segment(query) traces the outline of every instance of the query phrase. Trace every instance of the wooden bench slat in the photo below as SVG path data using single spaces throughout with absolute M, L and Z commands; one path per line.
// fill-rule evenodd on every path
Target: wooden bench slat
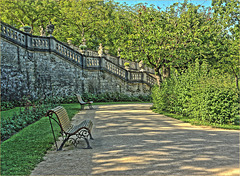
M 90 139 L 93 139 L 91 133 L 91 129 L 92 131 L 93 124 L 91 120 L 85 120 L 80 123 L 81 124 L 76 125 L 72 125 L 66 111 L 63 107 L 59 106 L 55 108 L 50 110 L 47 112 L 47 116 L 49 116 L 50 122 L 51 123 L 52 114 L 56 114 L 59 124 L 60 128 L 61 128 L 62 134 L 66 135 L 66 137 L 62 143 L 58 150 L 61 150 L 64 144 L 70 137 L 70 136 L 75 135 L 77 136 L 77 140 L 79 138 L 84 138 L 88 146 L 87 148 L 91 148 L 91 146 L 89 144 L 87 137 L 90 136 Z M 82 133 L 81 134 L 81 130 L 86 130 L 88 134 Z M 57 147 L 55 136 L 54 137 L 56 146 Z M 54 135 L 53 127 L 52 129 L 53 135 Z M 51 128 L 52 126 L 52 124 L 51 124 Z
M 59 119 L 61 125 L 64 131 L 66 131 L 70 128 L 72 127 L 72 126 L 68 117 L 68 115 L 66 111 L 64 110 L 66 109 L 59 109 L 56 111 L 55 112 L 57 115 Z
M 81 106 L 82 111 L 84 109 L 84 105 L 87 105 L 88 103 L 89 109 L 93 109 L 92 105 L 93 101 L 89 101 L 85 102 L 83 101 L 81 95 L 80 94 L 76 94 L 78 100 Z

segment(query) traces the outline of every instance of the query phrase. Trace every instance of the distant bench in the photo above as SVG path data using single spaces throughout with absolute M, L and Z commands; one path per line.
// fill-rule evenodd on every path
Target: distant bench
M 90 135 L 90 139 L 93 139 L 91 133 L 91 129 L 92 131 L 93 124 L 91 120 L 85 120 L 80 123 L 81 124 L 76 125 L 72 125 L 70 122 L 68 115 L 66 111 L 62 106 L 59 106 L 55 108 L 48 111 L 47 112 L 46 117 L 48 115 L 51 126 L 53 135 L 55 142 L 55 146 L 56 144 L 57 151 L 62 150 L 63 147 L 66 141 L 71 140 L 71 141 L 75 147 L 76 147 L 79 142 L 79 139 L 84 138 L 87 144 L 87 149 L 92 149 L 92 148 L 89 143 L 88 138 Z M 61 129 L 61 133 L 63 138 L 63 142 L 62 142 L 60 147 L 58 148 L 54 132 L 51 120 L 54 120 L 59 125 Z M 57 121 L 54 117 L 53 119 L 53 115 L 54 113 L 57 117 Z M 77 138 L 73 138 L 74 134 L 76 137 Z
M 89 107 L 89 109 L 93 109 L 92 105 L 93 101 L 89 101 L 85 102 L 83 101 L 80 94 L 76 94 L 78 100 L 81 106 L 82 111 L 83 110 L 85 105 L 88 105 Z

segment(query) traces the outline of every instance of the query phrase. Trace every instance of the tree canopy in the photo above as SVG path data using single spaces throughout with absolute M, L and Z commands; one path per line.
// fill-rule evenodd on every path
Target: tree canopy
M 66 42 L 67 38 L 71 38 L 74 45 L 80 45 L 85 38 L 88 48 L 96 50 L 100 43 L 110 48 L 110 53 L 117 55 L 119 48 L 121 57 L 133 61 L 142 61 L 149 66 L 155 69 L 156 75 L 160 84 L 165 78 L 170 76 L 171 69 L 182 69 L 187 68 L 188 63 L 194 63 L 197 58 L 201 64 L 204 60 L 209 63 L 212 68 L 220 70 L 222 74 L 229 73 L 235 77 L 237 85 L 239 78 L 239 36 L 240 2 L 237 0 L 212 0 L 212 7 L 206 7 L 199 5 L 195 5 L 187 1 L 180 3 L 175 3 L 164 10 L 157 6 L 140 3 L 134 6 L 116 3 L 112 0 L 27 0 L 21 1 L 17 0 L 2 0 L 1 6 L 1 20 L 20 29 L 21 26 L 28 25 L 32 27 L 31 33 L 35 35 L 43 35 L 42 31 L 46 28 L 50 21 L 55 25 L 54 37 L 61 41 Z

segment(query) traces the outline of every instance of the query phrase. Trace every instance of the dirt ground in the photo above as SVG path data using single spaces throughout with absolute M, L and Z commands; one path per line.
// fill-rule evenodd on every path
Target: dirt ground
M 218 175 L 222 176 L 229 175 L 240 175 L 239 162 L 239 130 L 227 130 L 215 129 L 208 127 L 199 127 L 188 124 L 175 119 L 154 113 L 150 110 L 151 104 L 125 104 L 123 105 L 109 105 L 95 106 L 93 110 L 88 110 L 80 111 L 73 119 L 72 123 L 78 123 L 84 119 L 92 119 L 94 126 L 92 133 L 94 140 L 90 140 L 90 144 L 93 149 L 82 149 L 86 146 L 84 140 L 76 147 L 69 145 L 63 148 L 63 151 L 58 151 L 52 150 L 48 152 L 41 163 L 40 162 L 30 175 L 128 175 Z

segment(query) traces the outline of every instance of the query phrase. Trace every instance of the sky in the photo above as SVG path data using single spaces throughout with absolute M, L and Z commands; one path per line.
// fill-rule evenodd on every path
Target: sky
M 154 5 L 158 6 L 163 9 L 164 9 L 169 6 L 176 2 L 184 2 L 184 0 L 167 0 L 169 1 L 165 0 L 113 0 L 116 2 L 123 3 L 125 2 L 130 5 L 134 5 L 140 3 L 154 4 Z M 196 5 L 202 5 L 206 7 L 211 6 L 211 2 L 213 1 L 210 0 L 190 0 L 188 1 Z

